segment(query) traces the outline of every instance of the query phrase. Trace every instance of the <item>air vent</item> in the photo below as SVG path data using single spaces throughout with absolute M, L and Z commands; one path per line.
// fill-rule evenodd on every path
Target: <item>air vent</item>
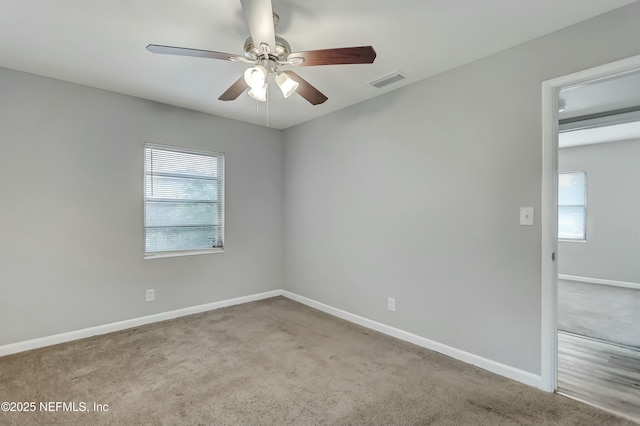
M 406 77 L 401 74 L 397 72 L 394 72 L 381 78 L 377 80 L 370 82 L 369 84 L 377 88 L 381 88 L 396 82 L 404 79 Z

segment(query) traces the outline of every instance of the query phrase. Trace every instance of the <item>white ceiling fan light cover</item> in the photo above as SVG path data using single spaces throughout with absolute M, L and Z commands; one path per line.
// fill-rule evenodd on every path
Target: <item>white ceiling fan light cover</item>
M 245 70 L 244 75 L 245 82 L 253 89 L 258 89 L 264 86 L 266 82 L 267 75 L 267 71 L 264 67 L 260 65 L 256 65 Z
M 296 92 L 299 85 L 299 83 L 295 81 L 286 74 L 281 72 L 276 75 L 275 80 L 278 86 L 286 99 Z
M 268 84 L 266 83 L 261 87 L 252 88 L 248 91 L 248 95 L 254 99 L 261 102 L 266 102 L 267 98 L 267 92 Z

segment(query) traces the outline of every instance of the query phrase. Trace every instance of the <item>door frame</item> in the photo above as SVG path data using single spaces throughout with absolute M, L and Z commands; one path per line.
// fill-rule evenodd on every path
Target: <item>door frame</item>
M 557 185 L 558 179 L 558 101 L 560 90 L 567 87 L 577 86 L 600 79 L 608 78 L 614 75 L 640 70 L 640 55 L 638 55 L 542 82 L 542 183 L 541 206 L 541 227 L 542 231 L 541 300 L 542 319 L 541 330 L 541 389 L 554 393 L 557 389 L 557 268 L 557 252 L 558 246 L 557 235 L 558 219 L 557 215 L 558 191 Z

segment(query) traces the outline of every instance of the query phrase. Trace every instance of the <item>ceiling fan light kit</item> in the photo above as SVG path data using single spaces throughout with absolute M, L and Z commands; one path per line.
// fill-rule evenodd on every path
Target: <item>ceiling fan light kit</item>
M 268 77 L 272 75 L 276 83 L 282 92 L 284 97 L 287 98 L 295 92 L 299 84 L 286 74 L 278 70 L 276 62 L 274 60 L 261 57 L 258 64 L 245 70 L 244 75 L 244 79 L 246 83 L 250 88 L 248 94 L 254 99 L 261 101 L 266 101 L 266 92 L 268 89 Z M 266 66 L 260 65 L 265 64 Z
M 251 36 L 244 42 L 244 56 L 212 51 L 150 44 L 146 49 L 152 53 L 199 57 L 248 63 L 253 65 L 245 71 L 243 76 L 230 86 L 218 99 L 224 101 L 234 100 L 249 88 L 248 95 L 259 101 L 267 101 L 268 78 L 272 77 L 286 99 L 296 92 L 314 106 L 326 101 L 327 97 L 292 70 L 281 71 L 280 67 L 289 66 L 310 66 L 348 64 L 369 64 L 374 62 L 376 53 L 372 46 L 364 46 L 293 52 L 288 41 L 274 33 L 280 17 L 272 11 L 271 0 L 240 0 L 244 11 Z

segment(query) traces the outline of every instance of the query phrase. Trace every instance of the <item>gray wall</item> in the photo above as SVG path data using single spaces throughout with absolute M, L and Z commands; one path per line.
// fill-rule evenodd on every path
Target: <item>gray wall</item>
M 285 131 L 285 276 L 287 288 L 298 294 L 419 335 L 533 373 L 540 374 L 541 341 L 541 231 L 539 217 L 541 201 L 541 85 L 542 81 L 640 53 L 640 3 L 635 4 L 366 102 Z M 520 206 L 534 206 L 538 215 L 532 228 L 518 225 Z M 397 313 L 386 311 L 386 299 L 395 296 Z
M 0 213 L 0 345 L 265 291 L 282 288 L 282 178 L 283 156 L 281 132 L 258 127 L 117 94 L 0 68 Z M 222 254 L 143 260 L 143 145 L 144 141 L 224 152 L 226 156 L 226 251 Z M 156 288 L 156 302 L 145 303 L 145 288 Z
M 634 140 L 559 149 L 559 171 L 585 171 L 587 175 L 587 243 L 559 242 L 558 271 L 562 274 L 640 283 L 640 194 L 640 140 Z

